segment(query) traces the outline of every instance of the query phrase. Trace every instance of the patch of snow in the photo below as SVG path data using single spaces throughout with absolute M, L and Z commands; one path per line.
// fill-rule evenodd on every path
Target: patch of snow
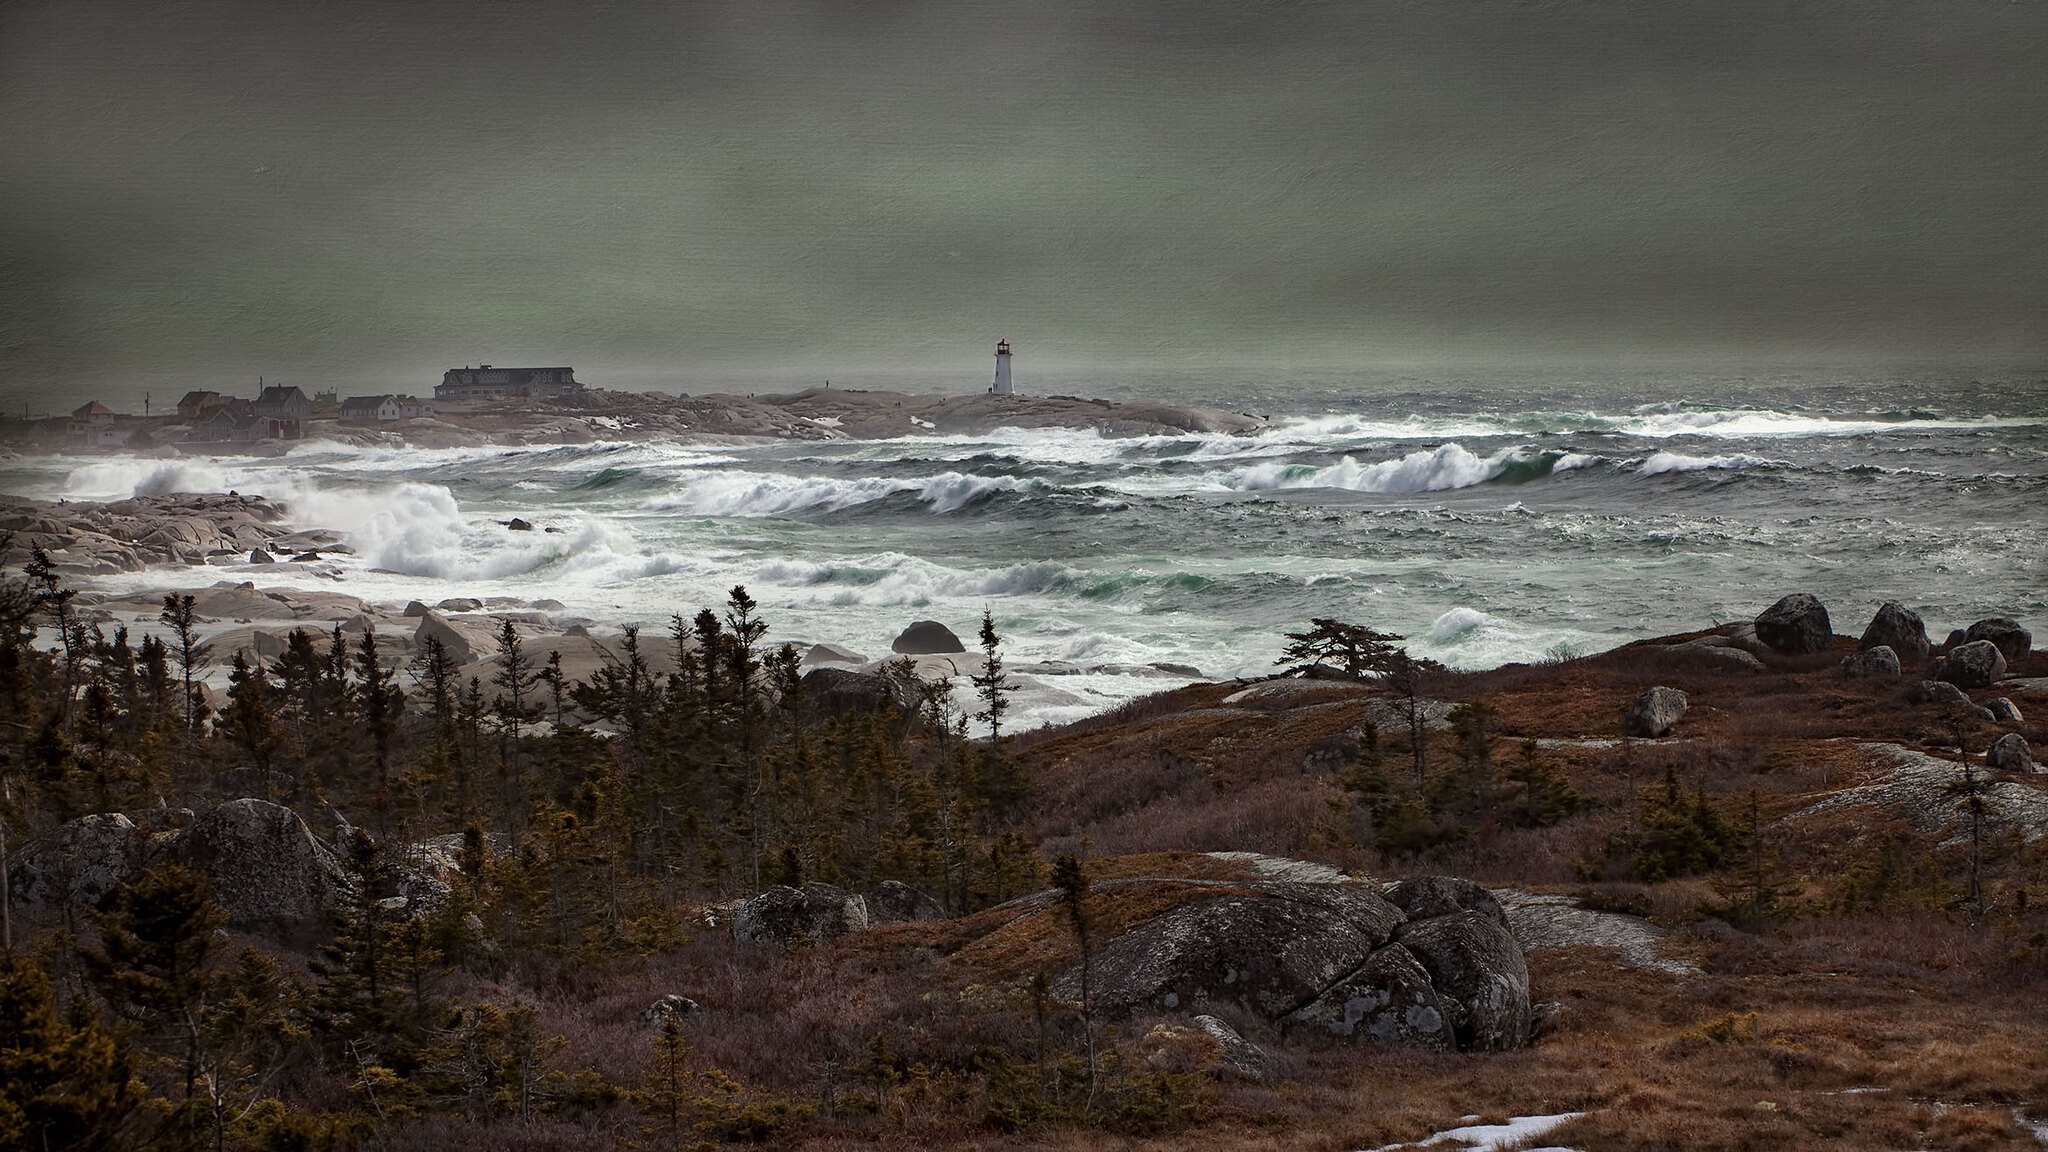
M 1448 1152 L 1452 1146 L 1476 1152 L 1499 1152 L 1512 1147 L 1519 1147 L 1522 1142 L 1540 1137 L 1585 1113 L 1571 1112 L 1551 1115 L 1516 1117 L 1502 1124 L 1490 1125 L 1472 1125 L 1445 1130 L 1420 1141 L 1387 1145 L 1371 1152 L 1399 1152 L 1410 1149 L 1443 1148 Z M 1568 1149 L 1531 1149 L 1527 1152 L 1572 1152 Z
M 805 418 L 809 422 L 820 427 L 831 428 L 839 428 L 843 426 L 843 422 L 840 418 L 831 416 Z
M 935 429 L 936 425 L 913 415 L 909 417 L 910 422 L 915 426 L 928 429 Z

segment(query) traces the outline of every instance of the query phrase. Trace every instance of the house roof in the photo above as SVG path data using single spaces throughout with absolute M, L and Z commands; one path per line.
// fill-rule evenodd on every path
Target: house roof
M 178 403 L 175 407 L 201 407 L 219 403 L 222 395 L 217 391 L 209 391 L 195 390 L 187 393 Z
M 95 400 L 91 401 L 72 412 L 71 417 L 81 419 L 98 415 L 113 415 L 113 410 Z
M 287 402 L 295 396 L 300 399 L 305 399 L 304 393 L 296 386 L 272 386 L 264 389 L 257 399 L 256 404 L 275 404 Z
M 371 396 L 351 397 L 342 400 L 341 407 L 343 411 L 358 410 L 375 410 L 382 407 L 385 403 L 393 401 L 397 398 L 389 394 Z

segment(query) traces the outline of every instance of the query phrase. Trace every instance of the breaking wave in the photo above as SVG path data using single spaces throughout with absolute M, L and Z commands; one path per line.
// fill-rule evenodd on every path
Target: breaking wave
M 706 474 L 691 478 L 682 490 L 644 501 L 641 509 L 719 517 L 769 517 L 816 509 L 842 510 L 903 493 L 913 493 L 936 513 L 953 513 L 1001 493 L 1028 491 L 1045 487 L 1038 481 L 1009 477 L 986 477 L 950 472 L 920 479 L 877 477 L 850 478 L 810 477 L 732 471 Z

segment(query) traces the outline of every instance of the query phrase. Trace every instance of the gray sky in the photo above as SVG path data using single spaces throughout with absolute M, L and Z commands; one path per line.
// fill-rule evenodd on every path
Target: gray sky
M 1423 362 L 1951 359 L 2020 362 L 2048 353 L 2048 11 L 2040 0 L 1917 3 L 1425 2 L 1095 4 L 311 2 L 117 4 L 0 0 L 0 399 L 55 406 L 84 388 L 127 402 L 144 389 L 252 382 L 258 373 L 308 385 L 425 387 L 459 363 L 571 364 L 592 384 L 648 388 L 917 373 L 982 378 L 998 336 L 1043 366 Z

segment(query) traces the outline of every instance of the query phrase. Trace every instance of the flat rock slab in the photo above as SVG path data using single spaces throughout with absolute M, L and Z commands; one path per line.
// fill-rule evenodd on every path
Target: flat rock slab
M 1784 818 L 1796 820 L 1847 806 L 1870 805 L 1898 808 L 1915 827 L 1928 833 L 1945 832 L 1941 845 L 1961 844 L 1969 839 L 1969 820 L 1962 796 L 1955 790 L 1965 777 L 1963 764 L 1893 744 L 1868 743 L 1860 745 L 1871 753 L 1874 764 L 1869 781 L 1859 786 L 1842 790 Z M 1983 822 L 1987 834 L 2014 830 L 2029 845 L 2048 836 L 2048 793 L 2016 781 L 1995 779 L 1982 765 L 1973 765 L 1984 806 Z
M 1701 969 L 1687 959 L 1660 956 L 1658 944 L 1669 933 L 1641 917 L 1580 908 L 1572 897 L 1561 895 L 1537 895 L 1513 889 L 1492 890 L 1507 916 L 1511 932 L 1526 951 L 1542 948 L 1598 947 L 1616 950 L 1624 966 L 1682 975 L 1698 975 Z

